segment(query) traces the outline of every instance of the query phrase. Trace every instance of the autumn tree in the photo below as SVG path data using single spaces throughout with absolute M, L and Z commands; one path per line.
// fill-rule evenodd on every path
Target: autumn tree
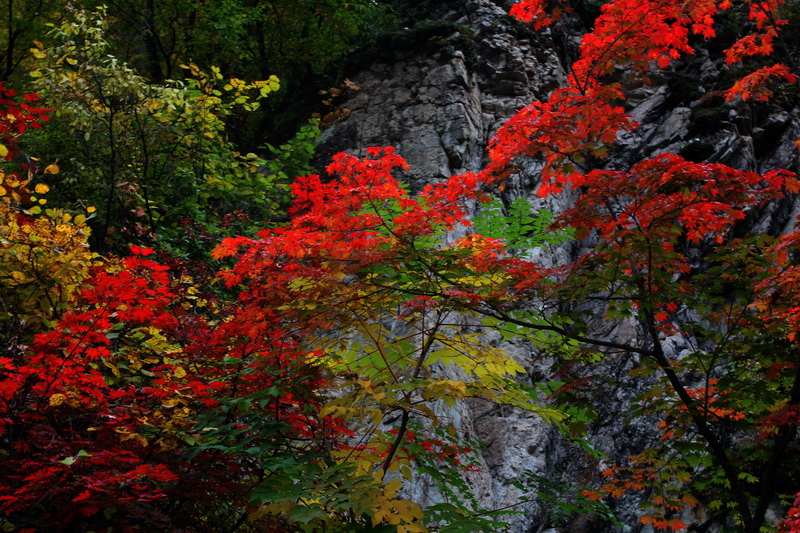
M 424 531 L 443 523 L 474 531 L 503 526 L 473 498 L 463 477 L 477 467 L 473 443 L 464 440 L 448 411 L 469 398 L 518 406 L 558 424 L 562 414 L 537 404 L 537 391 L 512 379 L 523 370 L 475 329 L 485 329 L 469 311 L 478 301 L 497 298 L 493 285 L 504 273 L 482 267 L 504 248 L 498 240 L 469 237 L 448 246 L 445 232 L 467 222 L 463 199 L 480 199 L 475 175 L 459 176 L 412 199 L 390 174 L 406 164 L 389 149 L 376 149 L 366 161 L 340 155 L 329 168 L 339 179 L 325 183 L 314 175 L 296 182 L 292 223 L 251 237 L 226 239 L 214 253 L 219 259 L 236 256 L 236 263 L 219 277 L 237 296 L 228 301 L 154 259 L 154 250 L 133 245 L 129 257 L 100 259 L 88 251 L 86 217 L 45 209 L 47 187 L 4 179 L 10 223 L 3 227 L 8 258 L 6 286 L 24 297 L 30 289 L 39 291 L 37 301 L 59 297 L 41 322 L 0 359 L 0 432 L 5 469 L 0 477 L 0 506 L 4 527 L 32 531 L 56 528 L 131 530 L 135 524 L 157 529 L 207 530 L 216 528 L 291 531 L 390 527 L 398 531 Z M 432 476 L 444 500 L 426 511 L 401 495 L 400 488 L 420 473 Z M 31 305 L 14 308 L 17 324 L 38 317 L 43 310 Z
M 694 524 L 728 523 L 752 533 L 762 529 L 768 507 L 779 504 L 781 495 L 797 492 L 796 466 L 791 462 L 798 422 L 795 416 L 800 380 L 797 370 L 795 269 L 797 233 L 792 230 L 781 236 L 753 232 L 745 220 L 768 202 L 790 201 L 800 189 L 793 173 L 776 169 L 761 175 L 716 164 L 689 162 L 676 155 L 662 154 L 625 169 L 602 169 L 600 163 L 620 133 L 637 127 L 620 104 L 625 98 L 618 74 L 646 83 L 651 72 L 668 68 L 674 59 L 694 53 L 689 37 L 715 38 L 714 18 L 736 6 L 731 2 L 618 1 L 604 4 L 592 31 L 582 38 L 579 58 L 571 67 L 567 85 L 556 90 L 547 101 L 529 104 L 501 128 L 490 147 L 490 164 L 482 175 L 490 182 L 503 181 L 522 157 L 544 158 L 540 196 L 554 195 L 567 188 L 577 191 L 577 203 L 560 216 L 553 227 L 571 229 L 591 243 L 576 261 L 567 264 L 544 284 L 523 280 L 509 290 L 506 305 L 516 301 L 524 311 L 509 312 L 499 308 L 484 311 L 503 323 L 539 329 L 543 320 L 566 321 L 570 326 L 549 328 L 610 360 L 633 356 L 632 378 L 646 377 L 650 387 L 638 397 L 636 416 L 661 416 L 661 444 L 608 469 L 596 498 L 648 488 L 650 502 L 640 520 L 661 529 L 684 530 L 679 512 L 702 503 Z M 771 56 L 786 20 L 781 17 L 780 2 L 744 3 L 740 7 L 746 11 L 753 33 L 742 36 L 725 51 L 725 61 L 732 65 L 753 56 Z M 777 83 L 797 81 L 787 66 L 776 64 L 754 69 L 726 91 L 726 100 L 768 101 Z M 512 13 L 542 29 L 571 8 L 562 2 L 553 9 L 546 3 L 531 0 L 515 4 Z M 609 320 L 629 320 L 636 326 L 636 338 L 597 338 L 590 332 L 598 314 Z M 597 386 L 604 381 L 596 363 L 582 363 L 579 357 L 565 374 Z M 676 354 L 665 347 L 677 338 L 687 347 Z M 562 398 L 575 397 L 575 384 L 566 383 Z M 701 261 L 694 258 L 697 249 L 704 250 Z
M 477 466 L 472 443 L 465 441 L 451 413 L 471 398 L 531 410 L 552 424 L 562 421 L 563 415 L 536 402 L 539 391 L 515 379 L 524 369 L 490 340 L 495 325 L 482 324 L 475 310 L 487 303 L 503 301 L 503 283 L 520 263 L 512 259 L 500 260 L 506 247 L 499 239 L 472 235 L 448 244 L 444 235 L 459 225 L 469 225 L 465 201 L 489 200 L 479 189 L 476 175 L 455 176 L 445 183 L 427 187 L 413 198 L 391 174 L 407 164 L 390 149 L 372 148 L 364 161 L 339 153 L 327 170 L 334 175 L 333 181 L 310 175 L 295 182 L 291 224 L 262 232 L 255 238 L 226 239 L 214 252 L 215 258 L 237 257 L 237 264 L 221 274 L 227 286 L 240 288 L 252 323 L 262 323 L 264 314 L 274 315 L 304 350 L 318 352 L 320 362 L 331 372 L 333 389 L 320 414 L 335 417 L 346 424 L 347 436 L 320 461 L 323 481 L 331 470 L 348 476 L 349 496 L 342 501 L 326 488 L 320 500 L 320 481 L 303 484 L 281 475 L 267 477 L 253 495 L 266 512 L 286 512 L 297 521 L 347 528 L 359 523 L 375 527 L 382 523 L 398 526 L 396 531 L 426 531 L 440 521 L 469 532 L 503 527 L 491 519 L 496 513 L 481 508 L 462 477 Z M 397 499 L 398 489 L 421 474 L 431 476 L 444 501 L 423 510 L 417 503 Z M 526 222 L 517 231 L 527 232 L 535 226 Z M 347 518 L 355 508 L 363 518 Z M 538 233 L 532 240 L 548 238 Z M 286 492 L 290 483 L 296 492 Z

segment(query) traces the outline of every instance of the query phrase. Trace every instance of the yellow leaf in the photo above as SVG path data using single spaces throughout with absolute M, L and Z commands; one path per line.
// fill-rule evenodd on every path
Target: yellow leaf
M 336 416 L 343 408 L 338 406 L 332 405 L 328 405 L 319 410 L 319 416 L 322 418 L 329 416 Z
M 174 376 L 179 379 L 184 377 L 188 374 L 187 373 L 181 366 L 175 368 L 174 372 Z
M 7 156 L 9 152 L 8 148 L 4 145 L 0 144 L 0 157 L 5 157 Z
M 57 406 L 63 404 L 66 400 L 67 399 L 66 395 L 65 395 L 61 393 L 58 393 L 51 395 L 49 399 L 49 404 L 52 406 Z
M 102 361 L 105 366 L 111 370 L 115 377 L 119 378 L 122 376 L 121 375 L 117 367 L 105 359 Z
M 44 169 L 45 174 L 46 173 L 55 175 L 59 173 L 60 169 L 58 165 L 54 163 L 49 165 Z
M 87 212 L 90 213 L 94 213 L 96 210 L 97 209 L 93 206 L 89 206 L 88 208 L 87 206 Z
M 690 494 L 688 494 L 683 497 L 683 500 L 687 507 L 692 507 L 697 506 L 700 502 L 696 497 Z
M 465 396 L 467 389 L 466 385 L 463 381 L 449 380 L 440 380 L 431 383 L 426 387 L 434 391 L 440 391 L 443 393 L 447 392 L 459 397 Z
M 44 194 L 48 192 L 49 191 L 49 187 L 42 183 L 40 183 L 36 185 L 34 189 L 35 193 L 40 194 Z

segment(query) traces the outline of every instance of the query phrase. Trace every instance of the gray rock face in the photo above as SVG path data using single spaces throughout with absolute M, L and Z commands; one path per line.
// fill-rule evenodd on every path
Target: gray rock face
M 362 88 L 346 104 L 350 118 L 325 132 L 319 150 L 321 163 L 340 150 L 363 157 L 368 146 L 394 146 L 412 168 L 404 178 L 413 190 L 461 172 L 479 170 L 484 166 L 487 143 L 504 121 L 529 102 L 543 98 L 565 80 L 565 68 L 547 36 L 536 35 L 507 17 L 502 0 L 417 1 L 426 18 L 443 20 L 453 25 L 453 31 L 430 42 L 417 42 L 395 53 L 392 61 L 377 61 L 349 78 Z M 798 155 L 793 143 L 800 135 L 800 112 L 725 102 L 702 85 L 713 81 L 722 67 L 701 51 L 689 64 L 676 67 L 693 71 L 690 88 L 663 83 L 627 88 L 629 112 L 642 127 L 619 137 L 618 146 L 604 164 L 611 168 L 625 168 L 639 160 L 662 153 L 679 153 L 688 159 L 725 163 L 735 168 L 762 171 L 777 167 L 798 169 Z M 593 532 L 619 531 L 596 519 L 570 521 L 534 498 L 519 505 L 520 496 L 532 496 L 514 486 L 520 482 L 536 489 L 530 474 L 568 486 L 590 485 L 598 480 L 603 462 L 576 447 L 534 415 L 477 403 L 450 414 L 469 435 L 488 443 L 482 454 L 483 471 L 469 478 L 482 504 L 489 508 L 514 507 L 522 513 L 508 518 L 511 533 Z M 613 459 L 624 458 L 651 443 L 659 435 L 646 419 L 626 420 L 631 399 L 642 385 L 630 382 L 625 372 L 638 362 L 630 356 L 606 362 L 608 381 L 614 385 L 597 399 L 598 418 L 589 429 L 593 445 Z M 547 379 L 549 362 L 525 343 L 497 343 L 529 371 L 532 382 Z M 543 202 L 531 194 L 538 184 L 540 164 L 531 160 L 511 180 L 505 192 L 509 199 L 521 196 L 529 198 L 533 209 Z M 754 222 L 777 232 L 800 212 L 800 208 L 788 204 L 759 215 Z M 637 501 L 633 498 L 622 498 L 614 509 L 627 531 L 651 531 L 637 522 Z M 598 324 L 594 334 L 627 341 L 638 336 L 635 324 Z M 573 252 L 568 247 L 530 252 L 552 264 L 567 261 Z M 436 492 L 423 482 L 411 489 L 416 500 L 436 502 Z M 556 213 L 565 210 L 572 198 L 570 194 L 546 199 L 546 208 Z M 685 347 L 678 337 L 668 344 L 677 357 Z
M 518 36 L 519 31 L 499 6 L 488 0 L 469 0 L 460 11 L 449 11 L 445 2 L 432 4 L 433 11 L 426 11 L 429 18 L 452 17 L 453 27 L 465 29 L 436 39 L 437 43 L 415 43 L 417 48 L 402 54 L 394 64 L 379 62 L 351 78 L 361 89 L 346 105 L 350 112 L 348 121 L 326 131 L 319 152 L 325 156 L 340 150 L 362 156 L 367 146 L 394 146 L 412 167 L 408 178 L 415 187 L 466 171 L 477 171 L 482 167 L 486 144 L 499 126 L 518 109 L 535 99 L 545 97 L 565 76 L 555 53 L 536 46 L 532 35 Z

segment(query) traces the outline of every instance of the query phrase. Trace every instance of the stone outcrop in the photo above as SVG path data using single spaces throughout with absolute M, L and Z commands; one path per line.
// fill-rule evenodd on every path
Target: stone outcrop
M 447 2 L 430 2 L 416 8 L 438 22 L 437 31 L 432 37 L 424 25 L 418 30 L 410 29 L 405 40 L 391 43 L 396 49 L 388 61 L 380 60 L 350 77 L 361 89 L 345 104 L 349 111 L 348 121 L 326 131 L 320 149 L 323 158 L 338 150 L 358 154 L 369 146 L 393 146 L 408 160 L 411 167 L 409 178 L 416 185 L 448 177 L 456 173 L 478 170 L 482 167 L 486 144 L 499 126 L 518 109 L 537 98 L 544 98 L 565 76 L 558 57 L 508 17 L 501 7 L 492 2 L 471 0 L 461 3 L 461 10 L 447 10 Z
M 406 7 L 415 23 L 376 54 L 360 57 L 362 67 L 348 76 L 360 88 L 346 103 L 350 118 L 326 130 L 318 151 L 320 167 L 335 152 L 343 151 L 362 156 L 368 146 L 395 146 L 412 168 L 404 178 L 413 190 L 460 172 L 480 170 L 485 163 L 486 145 L 501 124 L 521 107 L 537 99 L 543 99 L 565 79 L 565 56 L 574 56 L 575 39 L 565 37 L 556 29 L 538 35 L 507 16 L 502 0 L 406 0 Z M 667 73 L 651 85 L 626 87 L 629 111 L 642 127 L 619 138 L 619 145 L 604 164 L 611 168 L 624 168 L 643 158 L 665 152 L 678 153 L 690 160 L 720 162 L 741 169 L 763 171 L 777 167 L 798 170 L 798 155 L 793 143 L 800 135 L 799 110 L 735 102 L 726 104 L 717 91 L 724 65 L 703 51 L 673 68 L 679 74 Z M 453 414 L 465 432 L 489 444 L 482 454 L 485 470 L 471 479 L 481 503 L 490 508 L 513 506 L 523 494 L 514 483 L 536 486 L 535 475 L 567 486 L 591 485 L 601 469 L 603 461 L 568 443 L 560 434 L 533 415 L 494 406 L 475 405 Z M 658 437 L 646 419 L 625 420 L 630 400 L 641 386 L 626 377 L 626 372 L 638 362 L 632 356 L 606 362 L 611 391 L 598 400 L 598 418 L 589 429 L 594 446 L 614 459 L 632 454 Z M 599 520 L 570 521 L 552 506 L 532 500 L 515 507 L 521 513 L 508 518 L 514 533 L 598 532 L 618 530 Z M 532 382 L 547 378 L 549 362 L 525 343 L 502 343 L 497 343 L 528 369 Z M 534 210 L 542 202 L 532 194 L 538 179 L 539 164 L 532 160 L 513 178 L 503 195 L 529 198 Z M 753 215 L 751 223 L 778 232 L 800 213 L 800 208 L 789 204 L 771 206 L 768 211 Z M 650 531 L 637 523 L 635 498 L 617 501 L 615 511 L 629 531 Z M 634 324 L 598 324 L 595 334 L 626 340 L 638 335 Z M 571 197 L 547 198 L 547 208 L 557 213 L 565 208 Z M 572 252 L 568 247 L 548 251 L 551 263 L 566 260 Z M 436 497 L 424 483 L 414 488 L 416 498 Z M 686 347 L 678 337 L 669 345 L 676 356 Z

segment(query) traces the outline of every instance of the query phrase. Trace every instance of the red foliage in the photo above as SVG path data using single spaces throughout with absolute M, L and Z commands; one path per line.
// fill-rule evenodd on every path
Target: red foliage
M 800 532 L 800 492 L 795 497 L 794 503 L 787 513 L 787 516 L 778 524 L 778 531 L 781 533 L 796 533 Z
M 689 42 L 692 33 L 708 39 L 715 37 L 714 16 L 732 6 L 730 0 L 691 0 L 687 2 L 668 0 L 617 0 L 602 4 L 602 13 L 595 21 L 593 30 L 582 37 L 580 57 L 571 67 L 568 86 L 557 89 L 546 102 L 536 102 L 521 110 L 502 127 L 490 144 L 490 163 L 483 173 L 500 177 L 514 171 L 513 161 L 520 156 L 543 156 L 545 163 L 540 194 L 544 196 L 559 191 L 579 174 L 587 160 L 603 157 L 619 133 L 637 127 L 616 103 L 624 99 L 617 84 L 604 82 L 605 76 L 621 70 L 647 81 L 646 74 L 655 66 L 663 69 L 682 55 L 695 53 Z M 749 2 L 749 16 L 760 33 L 742 37 L 727 52 L 727 62 L 735 63 L 750 55 L 769 55 L 779 30 L 786 22 L 775 15 L 781 0 L 771 0 L 767 2 Z M 771 96 L 770 86 L 777 82 L 795 83 L 796 76 L 780 64 L 760 69 L 737 82 L 726 95 L 729 100 L 737 96 L 766 100 Z M 548 4 L 540 0 L 520 0 L 510 11 L 523 21 L 533 21 L 536 28 L 549 25 L 566 10 L 559 5 L 548 11 Z
M 9 161 L 19 154 L 18 139 L 28 128 L 37 129 L 41 127 L 41 123 L 49 119 L 49 108 L 32 105 L 40 99 L 37 94 L 23 94 L 24 102 L 18 102 L 16 91 L 6 88 L 4 83 L 0 82 L 0 108 L 3 117 L 0 121 L 0 142 L 9 152 L 2 158 Z
M 771 97 L 773 93 L 771 89 L 775 84 L 783 81 L 789 83 L 795 83 L 797 80 L 797 76 L 791 73 L 787 67 L 783 65 L 777 64 L 775 65 L 761 68 L 737 81 L 726 93 L 725 99 L 729 101 L 739 97 L 743 100 L 754 99 L 760 101 L 768 101 Z
M 313 365 L 313 354 L 296 353 L 287 337 L 274 329 L 276 321 L 267 315 L 256 316 L 235 308 L 227 311 L 228 318 L 217 327 L 185 305 L 187 293 L 170 275 L 167 268 L 147 258 L 153 250 L 134 247 L 134 255 L 122 260 L 119 265 L 96 269 L 71 309 L 52 330 L 37 335 L 29 352 L 22 357 L 3 358 L 0 375 L 0 436 L 4 441 L 4 467 L 0 479 L 0 511 L 19 527 L 42 528 L 88 526 L 95 516 L 101 524 L 128 529 L 138 524 L 161 530 L 179 528 L 182 520 L 169 514 L 169 507 L 185 499 L 198 506 L 221 498 L 247 511 L 246 487 L 250 482 L 246 463 L 234 454 L 204 452 L 190 460 L 182 452 L 203 438 L 199 421 L 227 403 L 248 398 L 256 392 L 276 387 L 279 393 L 250 405 L 265 420 L 283 425 L 281 432 L 252 440 L 277 440 L 287 443 L 322 436 L 324 431 L 315 414 L 319 407 L 314 394 L 322 382 Z M 232 374 L 225 358 L 237 359 L 239 372 Z

